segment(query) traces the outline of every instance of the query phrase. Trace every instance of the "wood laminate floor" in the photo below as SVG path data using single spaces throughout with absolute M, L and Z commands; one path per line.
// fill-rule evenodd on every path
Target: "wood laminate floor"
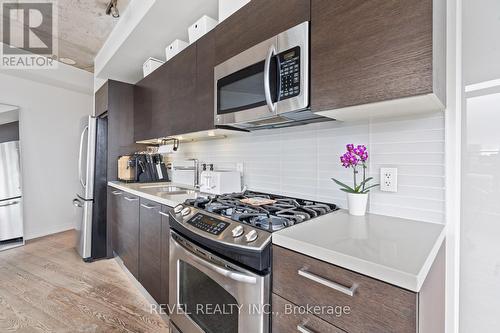
M 78 256 L 74 248 L 76 235 L 73 230 L 28 242 L 25 246 L 0 252 L 0 332 L 20 332 L 24 333 L 39 332 L 71 333 L 82 332 L 88 333 L 107 332 L 146 332 L 159 333 L 168 332 L 167 324 L 158 315 L 150 313 L 150 306 L 114 260 L 103 260 L 91 263 L 84 263 Z

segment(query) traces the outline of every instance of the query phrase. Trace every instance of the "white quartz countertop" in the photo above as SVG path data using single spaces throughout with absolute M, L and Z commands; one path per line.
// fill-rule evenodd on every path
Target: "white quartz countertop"
M 140 197 L 172 207 L 182 203 L 186 200 L 196 198 L 197 193 L 193 191 L 193 188 L 187 185 L 172 183 L 173 182 L 151 183 L 127 183 L 116 181 L 109 181 L 108 185 L 118 189 Z M 174 194 L 162 191 L 161 192 L 161 187 L 173 186 L 185 188 L 191 190 L 190 192 L 181 194 Z
M 350 216 L 345 210 L 340 210 L 273 233 L 272 240 L 274 244 L 323 261 L 415 292 L 419 292 L 445 237 L 445 229 L 444 225 L 371 214 L 361 217 Z M 172 207 L 182 203 L 188 199 L 193 199 L 200 194 L 193 191 L 185 194 L 173 194 L 161 191 L 161 187 L 174 186 L 191 189 L 192 187 L 174 183 L 125 183 L 111 180 L 108 185 L 131 194 Z
M 272 243 L 300 253 L 412 291 L 419 292 L 445 237 L 445 229 L 444 225 L 371 214 L 361 217 L 350 216 L 345 210 L 340 210 L 274 233 Z

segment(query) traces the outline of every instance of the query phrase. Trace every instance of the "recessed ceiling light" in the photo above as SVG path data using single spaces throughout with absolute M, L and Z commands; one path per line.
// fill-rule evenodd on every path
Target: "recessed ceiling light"
M 69 58 L 61 57 L 63 58 L 59 58 L 59 61 L 65 64 L 70 65 L 75 65 L 76 63 L 76 61 L 70 58 Z

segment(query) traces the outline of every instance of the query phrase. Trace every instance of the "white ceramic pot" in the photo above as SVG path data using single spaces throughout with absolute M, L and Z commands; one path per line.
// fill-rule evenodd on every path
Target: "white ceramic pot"
M 366 212 L 368 197 L 368 193 L 347 193 L 348 201 L 348 207 L 349 213 L 350 215 L 359 216 L 363 216 L 367 213 Z

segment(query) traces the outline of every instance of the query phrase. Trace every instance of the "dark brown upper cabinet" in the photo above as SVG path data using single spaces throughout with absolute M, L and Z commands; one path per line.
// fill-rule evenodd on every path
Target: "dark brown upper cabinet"
M 152 85 L 154 81 L 150 80 L 143 80 L 135 85 L 134 90 L 134 140 L 137 141 L 148 139 L 152 132 Z
M 216 36 L 216 65 L 221 63 L 247 49 L 292 27 L 310 19 L 310 0 L 253 0 L 229 17 L 215 28 Z
M 171 136 L 213 129 L 213 93 L 214 43 L 215 38 L 212 31 L 185 49 L 142 80 L 137 83 L 134 90 L 135 126 L 135 140 L 139 141 Z
M 215 101 L 214 90 L 215 45 L 215 33 L 213 30 L 197 41 L 196 53 L 196 97 L 197 105 L 196 114 L 197 116 L 195 120 L 197 131 L 213 129 L 214 127 L 214 105 Z
M 108 108 L 107 112 L 108 122 L 108 159 L 107 180 L 112 181 L 117 180 L 117 160 L 119 156 L 133 153 L 142 147 L 135 144 L 135 139 L 134 135 L 135 125 L 134 94 L 134 85 L 117 81 L 110 80 L 105 84 L 108 95 Z
M 357 0 L 311 0 L 311 107 L 314 112 L 329 110 L 320 114 L 343 120 L 366 118 L 370 116 L 389 115 L 393 112 L 437 111 L 444 108 L 445 100 L 445 26 L 445 0 L 375 0 L 371 1 Z
M 164 110 L 160 110 L 160 114 L 165 114 L 168 118 L 168 122 L 164 136 L 182 134 L 198 131 L 197 122 L 198 112 L 196 96 L 197 53 L 196 52 L 197 46 L 195 42 L 165 64 L 169 69 L 169 81 L 170 87 L 169 92 L 170 94 L 168 107 Z
M 108 84 L 107 82 L 95 93 L 94 104 L 95 116 L 97 117 L 102 115 L 103 114 L 108 111 Z

